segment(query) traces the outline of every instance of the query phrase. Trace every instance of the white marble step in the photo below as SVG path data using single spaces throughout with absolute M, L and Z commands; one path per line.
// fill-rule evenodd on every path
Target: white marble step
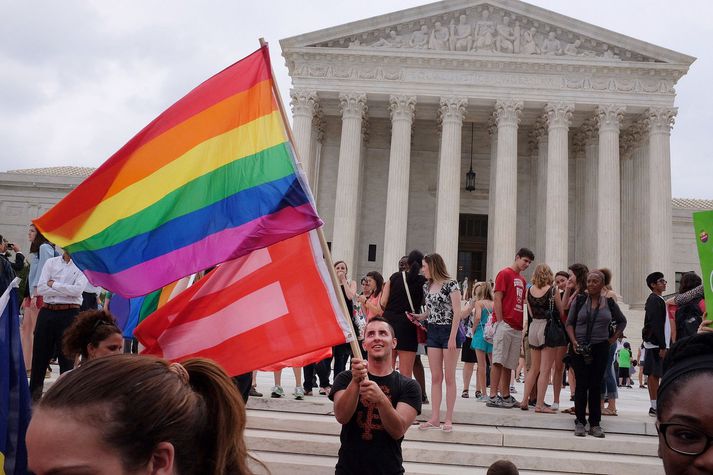
M 273 475 L 333 475 L 337 457 L 286 453 L 256 451 L 251 453 L 268 466 Z M 449 465 L 408 462 L 404 462 L 405 473 L 414 474 L 422 474 L 457 475 L 466 473 L 470 475 L 486 475 L 488 468 L 480 467 L 457 467 Z M 519 470 L 520 475 L 548 475 L 550 472 Z
M 621 434 L 608 434 L 605 439 L 596 439 L 591 437 L 581 438 L 574 437 L 571 430 L 535 429 L 530 428 L 459 424 L 451 434 L 438 431 L 419 431 L 415 425 L 407 432 L 406 439 L 409 440 L 509 447 L 572 450 L 587 452 L 600 452 L 614 454 L 656 456 L 658 441 L 656 437 Z M 332 415 L 311 414 L 270 411 L 248 410 L 247 428 L 291 432 L 310 433 L 328 435 L 338 435 L 341 428 Z
M 406 439 L 402 446 L 404 461 L 410 462 L 467 467 L 487 467 L 498 459 L 509 459 L 521 469 L 554 472 L 604 474 L 651 475 L 662 474 L 663 470 L 659 459 L 655 457 L 566 450 L 537 449 L 480 445 L 476 447 L 451 441 L 431 442 Z M 335 435 L 300 433 L 255 429 L 247 429 L 245 434 L 248 447 L 251 451 L 284 452 L 301 454 L 334 456 L 338 451 L 340 445 L 339 438 Z
M 562 413 L 554 414 L 539 414 L 531 410 L 522 412 L 519 408 L 508 409 L 487 408 L 484 403 L 476 402 L 472 400 L 458 400 L 454 414 L 454 423 L 487 426 L 541 429 L 573 430 L 574 416 Z M 301 401 L 290 399 L 250 398 L 247 407 L 251 409 L 286 412 L 317 414 L 331 414 L 333 406 L 330 400 L 323 397 L 309 397 Z M 655 421 L 643 411 L 634 413 L 623 413 L 619 416 L 613 417 L 603 417 L 601 424 L 607 434 L 623 434 L 656 436 Z M 430 405 L 424 405 L 419 420 L 425 420 L 430 417 L 431 411 Z M 562 408 L 570 406 L 564 404 Z

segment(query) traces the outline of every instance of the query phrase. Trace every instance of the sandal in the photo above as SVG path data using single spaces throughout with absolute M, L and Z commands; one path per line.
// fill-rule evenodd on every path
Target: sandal
M 442 427 L 442 431 L 446 433 L 450 433 L 453 431 L 453 427 L 452 424 L 444 424 Z
M 528 411 L 529 409 L 528 405 L 526 404 L 521 404 L 520 407 L 520 409 L 524 411 Z
M 618 416 L 618 414 L 616 410 L 612 410 L 608 408 L 606 408 L 602 410 L 601 413 L 603 416 Z
M 561 411 L 562 413 L 571 414 L 575 414 L 575 409 L 574 407 L 570 407 L 572 408 L 565 409 Z
M 437 425 L 434 425 L 428 421 L 422 423 L 418 426 L 419 430 L 432 430 L 436 429 L 439 430 L 441 429 L 440 425 L 436 426 Z
M 551 410 L 553 409 L 546 407 L 538 407 L 536 406 L 534 411 L 537 413 L 554 414 L 558 411 Z
M 464 398 L 469 398 L 469 391 L 470 390 L 466 389 L 462 391 L 461 397 Z

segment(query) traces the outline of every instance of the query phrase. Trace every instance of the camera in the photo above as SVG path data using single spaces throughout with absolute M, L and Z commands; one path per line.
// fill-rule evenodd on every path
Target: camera
M 581 355 L 584 361 L 584 363 L 588 365 L 592 363 L 593 359 L 591 348 L 591 344 L 580 344 L 577 348 L 577 353 Z

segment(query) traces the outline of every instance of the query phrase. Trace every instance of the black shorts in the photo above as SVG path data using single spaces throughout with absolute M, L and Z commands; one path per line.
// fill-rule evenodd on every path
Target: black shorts
M 651 349 L 646 349 L 646 353 L 643 368 L 643 374 L 649 376 L 653 376 L 659 378 L 662 376 L 662 359 L 657 348 L 653 348 Z
M 477 359 L 475 351 L 471 348 L 471 344 L 472 338 L 470 337 L 466 337 L 462 347 L 461 356 L 461 361 L 465 363 L 476 363 Z
M 625 379 L 630 377 L 630 369 L 629 367 L 623 368 L 624 367 L 619 367 L 619 378 Z

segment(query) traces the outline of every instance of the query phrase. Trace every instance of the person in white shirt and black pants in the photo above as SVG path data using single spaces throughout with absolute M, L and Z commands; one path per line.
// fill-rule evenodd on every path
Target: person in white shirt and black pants
M 43 295 L 44 303 L 38 315 L 34 336 L 30 388 L 33 401 L 39 400 L 42 396 L 45 373 L 56 348 L 61 347 L 61 343 L 64 332 L 71 325 L 78 314 L 83 300 L 82 294 L 87 284 L 87 279 L 72 261 L 70 255 L 65 251 L 62 256 L 50 258 L 46 262 L 41 272 L 38 282 L 38 294 Z M 69 360 L 60 352 L 58 358 L 61 374 L 73 368 L 73 361 Z

